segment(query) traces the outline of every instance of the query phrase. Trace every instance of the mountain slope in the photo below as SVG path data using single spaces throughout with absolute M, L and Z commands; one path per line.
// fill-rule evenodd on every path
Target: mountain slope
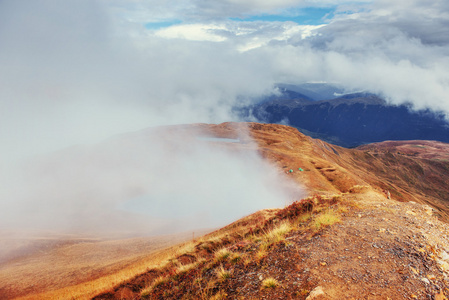
M 185 253 L 179 253 L 164 266 L 153 269 L 98 296 L 94 299 L 193 299 L 349 299 L 353 298 L 374 299 L 444 299 L 448 295 L 449 255 L 448 225 L 437 219 L 447 217 L 447 203 L 444 198 L 425 194 L 427 189 L 445 195 L 448 189 L 426 173 L 420 175 L 428 178 L 420 186 L 405 181 L 401 170 L 393 167 L 392 162 L 407 163 L 405 174 L 418 164 L 424 169 L 434 167 L 435 160 L 386 151 L 377 145 L 371 146 L 378 150 L 378 155 L 368 153 L 366 149 L 347 149 L 310 138 L 287 126 L 255 123 L 243 124 L 226 123 L 218 125 L 195 124 L 204 132 L 220 137 L 234 137 L 247 128 L 257 145 L 233 143 L 225 147 L 256 147 L 263 156 L 274 163 L 285 176 L 286 180 L 292 179 L 305 186 L 311 197 L 299 200 L 284 209 L 271 210 L 261 219 L 260 215 L 249 216 L 193 243 Z M 448 162 L 440 161 L 442 168 L 448 167 Z M 425 204 L 430 203 L 439 207 L 435 209 Z
M 184 125 L 155 129 L 168 139 L 182 138 L 195 143 L 197 136 L 210 137 L 208 142 L 215 147 L 237 152 L 256 151 L 275 166 L 287 185 L 293 182 L 307 190 L 307 197 L 296 195 L 291 200 L 296 201 L 286 208 L 265 210 L 246 217 L 210 234 L 175 248 L 167 249 L 164 261 L 139 265 L 140 273 L 130 273 L 129 280 L 119 283 L 113 288 L 100 291 L 85 284 L 82 291 L 77 286 L 30 295 L 25 299 L 73 298 L 85 299 L 156 299 L 248 299 L 313 299 L 314 294 L 325 293 L 315 299 L 367 298 L 372 299 L 444 299 L 448 296 L 449 246 L 447 221 L 449 188 L 444 184 L 449 168 L 447 144 L 421 141 L 375 144 L 353 149 L 336 146 L 307 136 L 289 126 L 253 123 L 225 123 L 217 125 L 199 124 Z M 272 287 L 264 287 L 267 278 L 273 278 Z M 125 142 L 139 135 L 130 135 L 120 141 Z

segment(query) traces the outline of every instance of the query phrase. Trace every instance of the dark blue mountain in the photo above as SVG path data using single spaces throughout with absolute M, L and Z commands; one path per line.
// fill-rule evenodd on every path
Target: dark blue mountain
M 302 132 L 313 137 L 319 138 L 328 142 L 345 147 L 354 147 L 364 144 L 389 140 L 434 140 L 444 142 L 449 142 L 449 124 L 442 113 L 436 113 L 429 110 L 413 111 L 409 105 L 389 105 L 386 101 L 375 95 L 367 93 L 358 93 L 345 95 L 335 99 L 315 101 L 298 92 L 284 90 L 281 96 L 273 97 L 242 111 L 245 116 L 251 115 L 261 121 L 268 123 L 286 123 L 295 127 Z

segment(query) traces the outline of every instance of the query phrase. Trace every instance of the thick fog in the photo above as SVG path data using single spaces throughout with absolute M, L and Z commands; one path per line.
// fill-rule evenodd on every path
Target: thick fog
M 3 184 L 0 208 L 0 224 L 3 228 L 25 230 L 32 228 L 55 233 L 78 233 L 105 236 L 114 236 L 162 234 L 222 226 L 260 209 L 281 207 L 301 198 L 304 194 L 300 187 L 291 182 L 274 167 L 261 158 L 245 133 L 242 140 L 210 139 L 210 134 L 206 135 L 193 129 L 169 132 L 163 127 L 111 138 L 97 145 L 74 147 L 36 158 L 15 169 L 16 173 L 2 179 Z
M 221 149 L 204 145 L 168 154 L 165 141 L 156 140 L 149 146 L 120 144 L 111 147 L 109 137 L 149 127 L 202 122 L 213 123 L 238 120 L 231 108 L 275 92 L 275 84 L 297 84 L 307 82 L 329 82 L 338 84 L 348 91 L 365 91 L 382 95 L 392 104 L 409 103 L 416 109 L 426 108 L 449 113 L 449 38 L 448 7 L 445 1 L 347 1 L 232 1 L 166 1 L 8 0 L 0 2 L 0 200 L 1 226 L 17 226 L 72 228 L 120 228 L 122 224 L 131 224 L 130 228 L 167 228 L 188 218 L 192 228 L 217 226 L 257 209 L 282 205 L 290 199 L 281 187 L 275 170 L 255 154 L 229 153 Z M 329 12 L 312 22 L 302 24 L 288 20 L 294 16 L 302 17 L 307 7 Z M 152 209 L 138 205 L 146 201 L 151 203 Z M 184 148 L 182 142 L 174 148 Z

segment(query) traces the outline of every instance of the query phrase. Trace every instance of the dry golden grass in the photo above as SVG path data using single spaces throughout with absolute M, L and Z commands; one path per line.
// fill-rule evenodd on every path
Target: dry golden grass
M 238 253 L 232 253 L 230 257 L 229 256 L 229 261 L 234 264 L 240 262 L 243 258 L 244 254 Z
M 299 216 L 294 222 L 294 226 L 296 227 L 301 225 L 306 222 L 312 218 L 312 214 L 310 211 Z
M 258 250 L 255 254 L 255 256 L 254 256 L 256 260 L 256 261 L 260 261 L 261 260 L 267 256 L 268 252 L 267 248 L 262 245 L 261 245 Z
M 221 264 L 220 267 L 217 268 L 216 271 L 217 278 L 222 281 L 224 281 L 230 278 L 231 276 L 231 272 L 225 269 L 224 268 Z
M 230 257 L 232 253 L 233 252 L 226 248 L 223 248 L 215 252 L 215 261 L 217 262 L 221 262 L 227 260 L 229 256 Z
M 341 217 L 334 210 L 330 209 L 318 215 L 314 220 L 314 225 L 317 230 L 321 229 L 322 227 L 329 226 L 341 221 Z
M 363 193 L 369 191 L 371 188 L 369 186 L 363 185 L 356 185 L 351 188 L 350 187 L 349 193 Z
M 262 289 L 266 289 L 275 288 L 279 286 L 279 282 L 275 279 L 271 277 L 267 278 L 262 281 L 262 286 L 261 284 Z
M 208 299 L 210 300 L 222 300 L 226 299 L 227 295 L 224 291 L 221 290 L 219 291 L 213 296 Z
M 285 220 L 264 235 L 264 243 L 268 245 L 269 246 L 284 240 L 286 235 L 290 232 L 293 228 L 292 224 L 287 220 Z

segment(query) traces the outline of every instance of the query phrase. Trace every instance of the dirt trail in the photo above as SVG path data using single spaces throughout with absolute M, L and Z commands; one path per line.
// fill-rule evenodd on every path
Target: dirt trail
M 309 273 L 310 279 L 323 288 L 327 299 L 431 299 L 442 292 L 449 294 L 448 268 L 449 248 L 448 239 L 449 227 L 432 216 L 432 208 L 414 203 L 399 203 L 389 200 L 375 192 L 370 192 L 365 194 L 349 196 L 363 207 L 359 212 L 349 213 L 341 224 L 337 224 L 329 228 L 321 235 L 307 242 L 292 238 L 303 257 L 303 273 Z

